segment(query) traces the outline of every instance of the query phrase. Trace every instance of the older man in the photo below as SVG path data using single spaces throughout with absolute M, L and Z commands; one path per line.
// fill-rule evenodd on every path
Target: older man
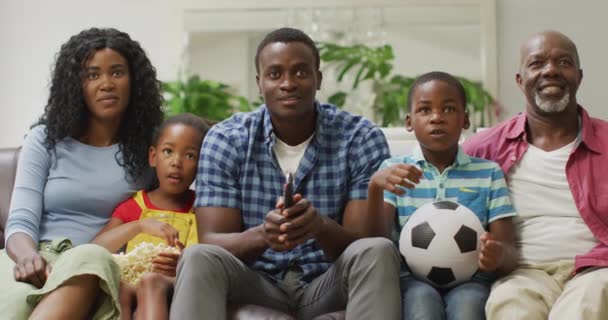
M 583 77 L 576 46 L 567 36 L 555 31 L 546 31 L 533 36 L 521 47 L 521 64 L 515 80 L 526 97 L 526 111 L 497 126 L 473 137 L 465 143 L 464 148 L 469 154 L 493 160 L 499 163 L 506 175 L 513 202 L 519 216 L 517 220 L 517 244 L 520 251 L 520 267 L 495 284 L 486 307 L 487 317 L 493 319 L 608 319 L 608 267 L 608 230 L 608 180 L 600 174 L 608 162 L 608 123 L 591 117 L 576 101 L 576 93 Z

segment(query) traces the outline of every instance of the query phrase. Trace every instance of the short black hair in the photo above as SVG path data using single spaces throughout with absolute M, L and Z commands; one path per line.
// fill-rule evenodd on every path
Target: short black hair
M 277 29 L 267 34 L 257 47 L 257 51 L 255 57 L 255 62 L 256 72 L 260 73 L 259 72 L 259 57 L 261 52 L 268 44 L 280 42 L 283 43 L 300 42 L 304 44 L 312 50 L 315 60 L 315 66 L 318 71 L 320 67 L 320 57 L 319 52 L 314 42 L 307 34 L 300 30 L 295 28 L 283 27 L 284 28 Z
M 419 76 L 412 84 L 408 93 L 407 100 L 407 104 L 411 113 L 412 109 L 412 99 L 414 92 L 418 86 L 430 81 L 437 80 L 442 81 L 455 88 L 460 96 L 464 107 L 464 111 L 467 112 L 467 100 L 465 90 L 461 82 L 455 77 L 448 73 L 439 71 L 432 71 Z
M 162 124 L 155 130 L 153 137 L 153 146 L 156 146 L 160 137 L 165 129 L 175 124 L 180 124 L 191 127 L 197 130 L 201 135 L 201 139 L 205 137 L 210 128 L 201 117 L 195 115 L 191 113 L 183 113 L 176 115 L 172 116 L 164 120 Z

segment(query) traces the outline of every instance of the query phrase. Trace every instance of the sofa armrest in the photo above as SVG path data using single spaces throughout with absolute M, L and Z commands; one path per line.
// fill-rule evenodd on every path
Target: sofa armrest
M 0 249 L 4 249 L 4 230 L 8 216 L 9 207 L 15 178 L 18 157 L 20 148 L 0 148 Z

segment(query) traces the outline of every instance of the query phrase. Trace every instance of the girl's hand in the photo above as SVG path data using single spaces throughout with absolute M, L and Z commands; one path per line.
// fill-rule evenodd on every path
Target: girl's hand
M 37 252 L 32 252 L 32 253 L 21 258 L 16 264 L 14 268 L 14 277 L 16 281 L 29 283 L 40 289 L 44 285 L 51 270 L 51 268 L 43 257 Z
M 159 221 L 154 218 L 147 218 L 140 221 L 141 232 L 147 234 L 159 237 L 164 238 L 169 246 L 175 246 L 175 242 L 179 242 L 179 231 L 169 224 Z
M 503 243 L 497 240 L 493 240 L 490 233 L 486 232 L 480 237 L 481 245 L 481 249 L 479 253 L 479 257 L 478 262 L 479 266 L 482 271 L 494 271 L 500 267 L 503 263 L 504 257 Z
M 168 253 L 170 252 L 159 253 L 152 261 L 152 271 L 155 272 L 172 277 L 176 277 L 176 267 L 182 252 L 184 248 L 184 246 L 178 239 L 175 243 L 176 247 L 180 250 L 180 253 Z
M 377 171 L 370 179 L 370 185 L 393 193 L 399 195 L 405 194 L 405 190 L 404 190 L 398 186 L 411 189 L 415 188 L 415 184 L 419 183 L 422 176 L 422 171 L 418 168 L 409 164 L 396 164 L 389 167 Z

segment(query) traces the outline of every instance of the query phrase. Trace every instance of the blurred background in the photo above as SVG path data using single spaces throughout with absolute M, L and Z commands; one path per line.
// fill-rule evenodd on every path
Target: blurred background
M 592 116 L 608 119 L 605 90 L 594 85 L 603 83 L 607 69 L 608 43 L 602 35 L 608 26 L 604 13 L 608 11 L 608 2 L 597 0 L 578 1 L 556 0 L 309 0 L 304 3 L 281 0 L 258 2 L 245 0 L 218 1 L 198 0 L 106 0 L 102 2 L 67 0 L 1 0 L 0 5 L 0 88 L 0 147 L 17 146 L 42 112 L 47 99 L 51 68 L 59 48 L 70 36 L 90 27 L 115 27 L 130 34 L 146 50 L 164 85 L 168 113 L 191 111 L 213 120 L 221 120 L 234 112 L 254 109 L 261 101 L 255 81 L 254 56 L 258 43 L 268 31 L 284 26 L 297 27 L 309 34 L 318 43 L 322 56 L 323 85 L 317 99 L 334 103 L 350 111 L 364 115 L 382 126 L 401 126 L 403 114 L 407 112 L 405 97 L 410 84 L 417 75 L 432 70 L 446 71 L 460 77 L 472 102 L 469 106 L 476 127 L 488 127 L 524 109 L 524 98 L 514 82 L 519 65 L 519 46 L 532 34 L 547 29 L 556 29 L 568 35 L 578 46 L 584 77 L 578 96 L 579 103 L 586 107 Z

